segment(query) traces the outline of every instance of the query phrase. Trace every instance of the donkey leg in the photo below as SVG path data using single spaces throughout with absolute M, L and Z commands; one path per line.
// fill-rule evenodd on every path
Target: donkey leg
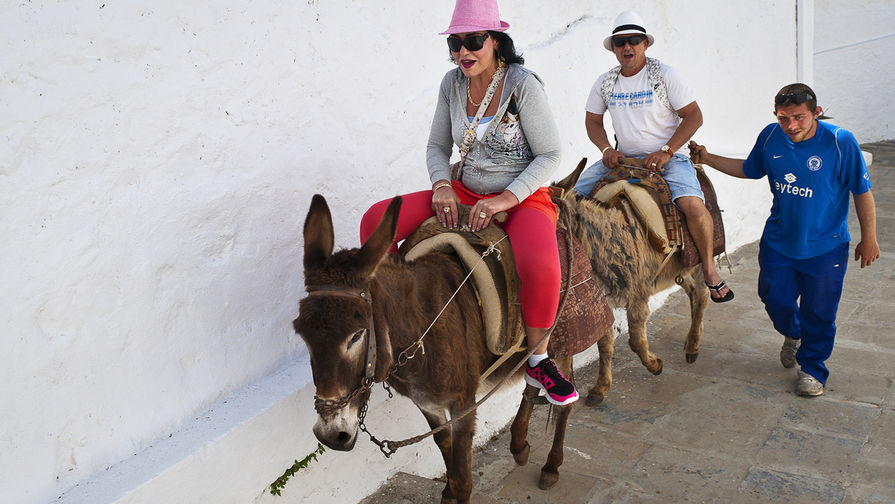
M 553 444 L 549 453 L 547 460 L 541 470 L 538 487 L 543 490 L 549 490 L 556 484 L 559 478 L 558 466 L 562 465 L 564 456 L 564 439 L 569 418 L 573 405 L 569 404 L 564 406 L 556 406 L 550 405 L 554 410 L 555 429 L 554 434 Z
M 692 363 L 696 361 L 699 351 L 699 345 L 704 332 L 704 316 L 710 294 L 708 288 L 702 280 L 697 280 L 693 278 L 693 274 L 685 277 L 682 286 L 688 296 L 690 302 L 691 322 L 687 336 L 685 346 L 685 358 L 688 363 Z
M 629 304 L 626 309 L 629 332 L 629 346 L 639 357 L 643 365 L 654 375 L 658 375 L 662 372 L 663 366 L 662 360 L 649 350 L 649 345 L 646 334 L 646 323 L 650 313 L 648 305 L 648 296 L 642 296 Z
M 457 422 L 452 427 L 452 441 L 451 466 L 448 470 L 449 474 L 448 483 L 450 487 L 450 493 L 455 499 L 446 498 L 443 492 L 442 504 L 469 504 L 473 486 L 472 473 L 472 445 L 475 428 L 475 411 Z M 461 412 L 463 408 L 456 408 L 455 414 Z M 468 404 L 474 402 L 474 398 Z
M 547 490 L 553 487 L 557 482 L 559 478 L 558 468 L 562 465 L 564 456 L 564 439 L 569 415 L 571 411 L 572 405 L 560 406 L 562 407 L 550 406 L 555 408 L 554 413 L 555 429 L 553 443 L 544 466 L 542 468 L 538 485 L 540 489 Z M 558 368 L 574 383 L 572 357 L 555 359 Z
M 433 438 L 440 451 L 444 461 L 446 472 L 446 483 L 442 493 L 442 503 L 449 503 L 456 502 L 456 497 L 451 490 L 451 480 L 452 476 L 451 472 L 452 464 L 452 435 L 450 427 L 433 434 Z M 433 413 L 422 411 L 429 425 L 432 429 L 447 422 L 447 416 L 443 413 Z
M 589 390 L 585 404 L 588 406 L 596 406 L 602 402 L 612 383 L 612 358 L 614 351 L 614 337 L 613 330 L 611 327 L 601 338 L 597 343 L 599 351 L 599 367 L 597 383 Z
M 528 463 L 530 452 L 530 446 L 527 440 L 527 436 L 530 418 L 534 405 L 533 400 L 539 395 L 539 389 L 533 386 L 526 384 L 522 400 L 511 427 L 511 433 L 510 450 L 517 465 L 524 465 Z

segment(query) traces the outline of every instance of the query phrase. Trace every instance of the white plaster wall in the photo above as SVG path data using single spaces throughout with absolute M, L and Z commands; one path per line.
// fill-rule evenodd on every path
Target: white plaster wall
M 450 65 L 440 32 L 448 24 L 453 2 L 374 1 L 60 2 L 37 0 L 0 4 L 0 221 L 5 236 L 0 254 L 0 306 L 4 306 L 0 364 L 0 502 L 350 502 L 368 494 L 397 469 L 437 475 L 441 463 L 429 443 L 386 460 L 365 440 L 353 454 L 327 452 L 311 469 L 296 476 L 279 501 L 266 494 L 266 485 L 317 445 L 309 429 L 314 419 L 305 348 L 290 329 L 302 293 L 300 228 L 312 193 L 324 193 L 333 208 L 338 246 L 356 246 L 358 218 L 372 201 L 427 186 L 424 147 L 438 84 Z M 720 153 L 743 154 L 770 119 L 770 95 L 796 75 L 795 55 L 778 50 L 795 42 L 794 1 L 733 4 L 676 0 L 631 2 L 658 40 L 648 53 L 678 67 L 695 87 L 706 121 L 695 139 Z M 583 129 L 585 97 L 594 79 L 616 62 L 601 45 L 619 8 L 592 1 L 531 2 L 503 0 L 502 13 L 530 66 L 544 78 L 564 142 L 563 176 L 583 156 L 596 157 Z M 770 202 L 765 183 L 734 180 L 714 176 L 725 214 L 730 249 L 756 238 Z M 385 402 L 378 392 L 368 420 L 385 438 L 412 435 L 423 429 L 424 421 L 402 398 Z M 519 398 L 511 389 L 484 409 L 480 439 L 505 425 Z M 336 469 L 358 475 L 349 485 L 334 477 Z
M 890 0 L 863 0 L 844 2 L 832 0 L 815 0 L 814 83 L 810 83 L 818 96 L 819 103 L 832 118 L 829 122 L 852 131 L 860 143 L 895 139 L 895 105 L 890 98 L 895 82 L 895 4 Z

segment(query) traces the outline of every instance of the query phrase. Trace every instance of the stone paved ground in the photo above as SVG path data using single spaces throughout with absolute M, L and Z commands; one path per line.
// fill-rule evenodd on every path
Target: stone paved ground
M 895 280 L 895 141 L 863 145 L 874 156 L 870 172 L 877 206 L 881 258 L 869 268 L 861 269 L 851 261 L 839 310 L 836 348 L 828 363 L 831 373 L 824 396 L 808 399 L 795 395 L 796 370 L 781 367 L 778 356 L 782 337 L 774 331 L 756 295 L 757 242 L 741 248 L 731 255 L 733 275 L 726 275 L 737 296 L 733 303 L 709 306 L 699 359 L 690 365 L 683 359 L 683 340 L 688 324 L 688 303 L 683 292 L 676 292 L 651 318 L 648 328 L 652 348 L 666 363 L 661 376 L 651 376 L 628 349 L 623 334 L 616 346 L 613 387 L 602 406 L 588 408 L 580 400 L 571 413 L 559 483 L 549 492 L 537 489 L 537 480 L 551 439 L 544 431 L 547 407 L 536 407 L 530 435 L 532 450 L 529 465 L 516 467 L 509 452 L 509 435 L 506 431 L 475 453 L 474 503 L 588 504 L 617 503 L 895 503 L 895 308 L 891 293 Z M 439 502 L 442 482 L 400 472 L 360 504 L 417 504 Z M 595 363 L 576 372 L 576 380 L 585 391 L 596 379 Z M 861 233 L 851 210 L 852 249 Z

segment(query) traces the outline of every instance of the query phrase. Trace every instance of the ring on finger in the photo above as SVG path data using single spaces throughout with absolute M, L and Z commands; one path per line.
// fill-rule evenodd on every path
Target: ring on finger
M 483 219 L 487 218 L 487 216 L 486 212 L 482 211 L 479 213 L 479 217 Z
M 444 207 L 443 210 L 444 213 L 448 213 L 450 212 L 450 208 L 448 207 Z

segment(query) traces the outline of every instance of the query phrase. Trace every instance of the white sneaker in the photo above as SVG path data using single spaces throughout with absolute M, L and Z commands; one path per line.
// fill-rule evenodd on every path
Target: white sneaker
M 798 375 L 799 378 L 796 391 L 798 395 L 803 396 L 812 397 L 822 395 L 824 392 L 824 385 L 818 380 L 809 374 L 799 370 Z
M 796 362 L 795 356 L 800 344 L 800 340 L 788 337 L 784 337 L 784 341 L 780 353 L 780 360 L 784 368 L 791 368 L 795 366 Z

